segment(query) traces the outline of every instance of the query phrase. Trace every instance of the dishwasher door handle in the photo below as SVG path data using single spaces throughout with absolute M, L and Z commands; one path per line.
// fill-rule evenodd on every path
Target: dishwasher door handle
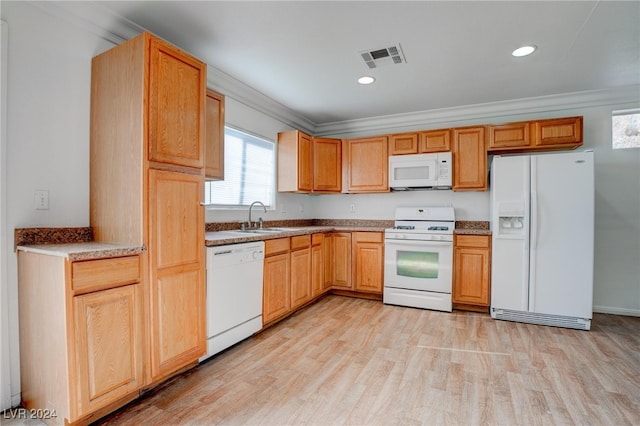
M 226 251 L 222 251 L 213 253 L 214 255 L 214 256 L 226 254 L 231 254 L 232 252 L 232 250 L 224 250 Z

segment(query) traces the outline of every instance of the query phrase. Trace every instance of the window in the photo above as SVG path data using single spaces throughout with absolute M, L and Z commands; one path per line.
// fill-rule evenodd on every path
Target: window
M 215 208 L 232 208 L 248 206 L 254 201 L 261 201 L 268 207 L 274 207 L 275 181 L 275 146 L 273 142 L 225 126 L 224 155 L 224 161 L 225 177 L 224 181 L 205 182 L 205 203 Z
M 640 109 L 631 110 L 612 111 L 612 149 L 635 148 L 640 147 Z

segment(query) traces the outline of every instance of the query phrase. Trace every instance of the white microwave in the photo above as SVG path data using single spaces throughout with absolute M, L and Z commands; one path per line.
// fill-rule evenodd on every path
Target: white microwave
M 452 157 L 451 152 L 442 152 L 438 153 L 417 154 L 403 155 L 395 155 L 389 156 L 389 187 L 393 190 L 428 189 L 451 189 L 452 185 Z

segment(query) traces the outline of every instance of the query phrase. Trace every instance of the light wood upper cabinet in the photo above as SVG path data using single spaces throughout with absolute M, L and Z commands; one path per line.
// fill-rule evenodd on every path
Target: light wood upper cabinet
M 312 153 L 313 159 L 313 192 L 341 192 L 342 188 L 342 143 L 341 139 L 321 138 L 314 137 Z
M 490 268 L 491 246 L 491 236 L 485 235 L 454 235 L 454 276 L 452 300 L 455 308 L 487 311 L 490 303 Z
M 225 100 L 224 95 L 218 93 L 208 88 L 206 94 L 205 117 L 205 177 L 209 180 L 224 180 L 224 136 L 225 114 Z
M 488 126 L 489 139 L 488 150 L 502 149 L 519 148 L 530 146 L 532 142 L 531 122 L 519 122 L 500 125 L 494 125 Z
M 345 177 L 346 188 L 343 188 L 343 192 L 354 193 L 370 193 L 389 192 L 388 179 L 388 141 L 386 136 L 380 136 L 378 137 L 369 137 L 345 140 L 343 146 L 343 173 Z
M 476 191 L 483 191 L 487 189 L 487 156 L 485 134 L 485 126 L 477 127 L 453 128 L 453 160 L 454 164 L 453 177 L 453 191 L 459 191 L 471 190 Z
M 353 287 L 355 291 L 374 293 L 382 293 L 383 285 L 384 249 L 384 235 L 380 232 L 352 232 L 353 256 Z
M 313 167 L 312 140 L 310 136 L 297 130 L 278 133 L 277 160 L 277 188 L 278 192 L 311 192 L 313 189 Z
M 550 148 L 556 147 L 564 149 L 568 148 L 572 149 L 582 145 L 583 118 L 580 116 L 578 117 L 571 117 L 554 119 L 538 120 L 533 123 L 535 131 L 535 146 L 539 147 Z
M 439 130 L 424 131 L 419 133 L 419 153 L 442 152 L 450 151 L 451 147 L 450 141 L 451 137 L 451 129 L 445 129 Z
M 414 154 L 418 153 L 418 142 L 419 138 L 418 133 L 404 133 L 400 134 L 395 134 L 389 135 L 389 155 L 395 155 Z
M 579 116 L 551 119 L 539 120 L 488 126 L 489 138 L 488 150 L 497 153 L 540 152 L 545 151 L 574 149 L 583 143 L 582 135 L 583 123 L 583 118 Z
M 159 39 L 150 37 L 149 42 L 149 160 L 183 166 L 201 168 L 204 164 L 204 123 L 206 76 L 206 64 Z

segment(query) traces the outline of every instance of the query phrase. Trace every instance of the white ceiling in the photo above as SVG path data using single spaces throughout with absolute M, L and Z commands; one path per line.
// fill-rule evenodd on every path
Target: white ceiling
M 125 18 L 190 52 L 214 67 L 299 114 L 315 125 L 366 118 L 558 94 L 614 88 L 640 84 L 640 1 L 533 1 L 464 2 L 452 1 L 287 1 L 283 2 L 211 1 L 107 1 L 92 4 L 116 14 L 117 19 Z M 369 70 L 358 53 L 395 44 L 401 43 L 407 63 Z M 522 44 L 535 44 L 539 49 L 530 57 L 516 58 L 511 56 L 511 51 Z M 373 75 L 378 81 L 368 86 L 357 85 L 356 79 L 365 74 Z

